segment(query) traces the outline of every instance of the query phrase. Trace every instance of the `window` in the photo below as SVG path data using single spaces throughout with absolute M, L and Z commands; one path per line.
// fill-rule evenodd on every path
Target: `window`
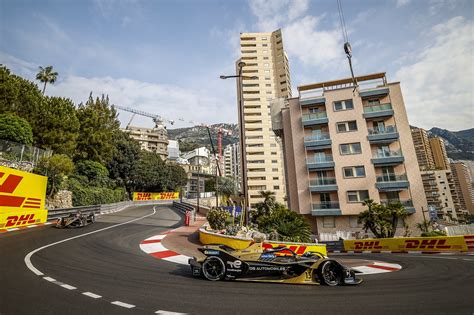
M 265 37 L 260 38 L 263 40 L 267 40 L 267 38 Z
M 357 125 L 356 121 L 346 121 L 348 122 L 343 122 L 337 123 L 337 131 L 340 132 L 344 132 L 357 131 Z
M 278 163 L 278 161 L 276 160 L 272 160 L 272 163 Z
M 326 228 L 335 228 L 335 217 L 333 216 L 324 216 L 323 219 L 323 227 Z
M 342 110 L 346 110 L 353 109 L 353 101 L 351 100 L 342 100 L 344 101 L 340 101 L 334 102 L 334 110 L 337 111 Z
M 263 47 L 267 47 L 269 45 L 267 44 L 262 44 Z
M 280 189 L 279 186 L 273 186 L 273 189 L 278 190 Z
M 355 228 L 362 227 L 362 224 L 359 224 L 358 221 L 358 216 L 349 216 L 349 220 L 350 226 L 351 228 Z
M 362 202 L 367 199 L 369 199 L 369 197 L 368 190 L 360 190 L 358 191 L 348 191 L 347 194 L 347 202 L 350 203 L 357 203 Z
M 317 107 L 312 107 L 308 109 L 309 113 L 316 113 L 320 112 L 320 109 Z
M 365 177 L 365 170 L 364 166 L 355 166 L 353 167 L 347 167 L 343 168 L 343 174 L 345 178 L 361 177 Z
M 350 143 L 348 144 L 342 144 L 340 145 L 340 149 L 341 155 L 360 154 L 361 152 L 361 147 L 360 143 Z
M 263 57 L 263 60 L 268 60 L 270 58 L 268 57 Z
M 271 152 L 271 155 L 277 155 L 277 152 Z
M 271 87 L 271 84 L 267 84 L 264 86 L 268 87 Z
M 273 173 L 274 172 L 278 172 L 278 168 L 272 168 Z
M 380 104 L 380 99 L 370 99 L 369 98 L 368 103 L 369 106 L 378 105 Z
M 279 177 L 273 177 L 273 180 L 279 180 Z
M 276 144 L 272 143 L 271 142 L 270 147 L 276 147 Z
M 263 53 L 266 54 L 269 52 L 267 50 L 263 50 Z
M 264 66 L 267 67 L 270 65 L 268 63 L 264 63 Z

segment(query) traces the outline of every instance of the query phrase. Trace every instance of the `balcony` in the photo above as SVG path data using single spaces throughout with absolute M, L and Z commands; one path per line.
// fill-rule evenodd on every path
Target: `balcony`
M 368 131 L 368 139 L 371 144 L 384 144 L 391 143 L 398 140 L 399 138 L 399 134 L 398 134 L 396 126 L 387 126 L 383 128 L 369 128 Z
M 303 127 L 304 126 L 310 126 L 322 124 L 327 124 L 328 122 L 327 113 L 325 112 L 319 112 L 317 113 L 306 114 L 302 116 Z
M 406 189 L 409 187 L 409 183 L 406 174 L 400 175 L 391 174 L 387 174 L 385 175 L 377 176 L 376 179 L 376 186 L 379 191 L 397 191 Z
M 325 132 L 320 134 L 305 137 L 304 140 L 304 144 L 307 149 L 322 149 L 331 148 L 331 140 L 329 134 L 330 133 Z
M 335 178 L 318 178 L 316 179 L 311 179 L 310 181 L 309 190 L 312 192 L 322 192 L 337 191 L 338 189 Z
M 335 164 L 331 155 L 327 155 L 325 156 L 319 156 L 315 158 L 311 158 L 307 159 L 307 167 L 309 171 L 334 169 Z
M 408 199 L 409 200 L 388 199 L 381 199 L 379 204 L 388 205 L 392 203 L 396 203 L 400 202 L 404 207 L 409 214 L 415 213 L 415 208 L 414 208 L 412 200 Z
M 312 210 L 311 214 L 314 216 L 337 216 L 342 215 L 342 210 L 341 212 L 340 206 L 338 202 L 324 202 L 320 203 L 313 203 L 312 206 Z
M 303 107 L 317 105 L 324 105 L 326 101 L 325 97 L 321 96 L 315 96 L 317 97 L 313 97 L 304 99 L 300 99 L 300 106 Z
M 374 156 L 371 160 L 371 161 L 374 165 L 375 166 L 390 166 L 402 164 L 404 162 L 404 158 L 400 151 L 382 151 L 384 152 L 380 152 Z
M 360 93 L 359 93 L 361 98 L 365 98 L 377 96 L 384 96 L 389 94 L 389 88 L 387 87 L 378 87 L 374 88 L 366 89 L 360 91 Z
M 386 103 L 386 104 L 373 105 L 369 106 L 364 106 L 363 111 L 364 111 L 363 115 L 365 119 L 384 117 L 388 117 L 393 116 L 394 112 L 390 103 Z

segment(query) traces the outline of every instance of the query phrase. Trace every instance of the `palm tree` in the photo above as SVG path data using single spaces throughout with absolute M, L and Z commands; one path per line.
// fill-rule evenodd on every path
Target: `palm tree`
M 51 83 L 52 84 L 56 81 L 58 74 L 57 72 L 53 72 L 53 68 L 52 66 L 48 66 L 44 68 L 40 66 L 39 69 L 40 71 L 36 74 L 36 79 L 44 83 L 43 92 L 42 90 L 43 95 L 44 95 L 47 83 Z
M 264 211 L 265 214 L 270 214 L 272 209 L 274 206 L 276 201 L 275 194 L 274 192 L 270 191 L 260 191 L 259 193 L 261 198 L 265 198 L 264 199 L 262 203 L 262 207 Z

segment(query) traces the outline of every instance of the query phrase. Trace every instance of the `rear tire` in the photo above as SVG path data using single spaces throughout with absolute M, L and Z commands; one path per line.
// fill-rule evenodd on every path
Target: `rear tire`
M 206 259 L 202 265 L 202 272 L 204 276 L 207 280 L 213 281 L 217 281 L 222 280 L 225 276 L 225 265 L 223 261 L 218 257 L 212 256 L 207 258 Z
M 329 260 L 324 262 L 323 262 L 320 266 L 318 270 L 318 275 L 321 282 L 323 284 L 330 286 L 336 286 L 341 284 L 342 283 L 343 273 L 341 268 L 337 262 Z

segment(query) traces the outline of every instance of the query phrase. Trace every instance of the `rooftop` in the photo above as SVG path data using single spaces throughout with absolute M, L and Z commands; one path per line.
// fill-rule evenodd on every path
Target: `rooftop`
M 311 84 L 299 86 L 298 89 L 299 92 L 306 91 L 323 88 L 323 89 L 328 88 L 336 88 L 339 86 L 347 87 L 352 86 L 353 82 L 352 77 L 342 79 Z M 382 79 L 386 85 L 386 79 L 385 72 L 380 73 L 376 73 L 362 76 L 355 77 L 358 83 L 366 81 L 371 81 L 379 79 Z

